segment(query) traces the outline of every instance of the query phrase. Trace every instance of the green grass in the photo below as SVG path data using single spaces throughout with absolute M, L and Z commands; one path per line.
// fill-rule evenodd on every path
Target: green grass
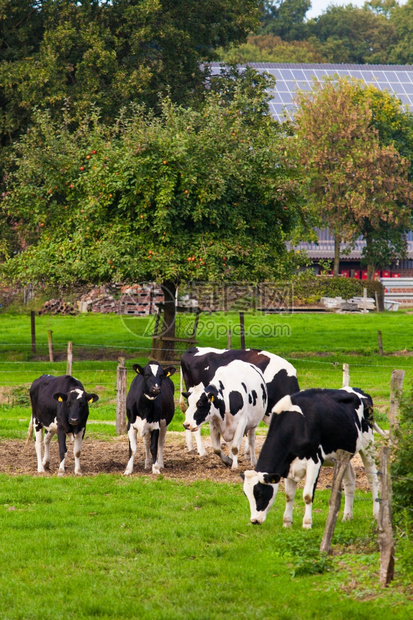
M 69 340 L 73 342 L 74 352 L 73 374 L 82 380 L 86 388 L 99 394 L 100 400 L 91 407 L 91 419 L 102 422 L 114 422 L 116 413 L 116 374 L 117 360 L 120 355 L 126 357 L 128 387 L 133 377 L 132 361 L 146 362 L 150 353 L 151 339 L 144 335 L 152 319 L 112 315 L 44 316 L 36 317 L 36 356 L 31 351 L 30 316 L 0 314 L 0 437 L 10 436 L 15 421 L 16 437 L 22 434 L 20 419 L 29 419 L 30 411 L 27 395 L 28 389 L 34 379 L 44 373 L 59 375 L 66 372 L 65 351 Z M 386 427 L 386 416 L 389 406 L 391 373 L 394 368 L 404 369 L 406 373 L 405 388 L 410 386 L 413 367 L 413 315 L 403 312 L 379 314 L 335 314 L 245 315 L 247 346 L 262 348 L 281 355 L 293 363 L 296 368 L 301 388 L 318 387 L 338 388 L 342 385 L 342 363 L 350 364 L 350 385 L 362 388 L 374 397 L 377 421 Z M 231 328 L 233 336 L 232 343 L 234 347 L 239 346 L 239 315 L 217 313 L 201 315 L 198 333 L 199 346 L 225 347 L 227 343 L 227 329 Z M 101 427 L 89 425 L 88 435 L 113 436 L 115 432 L 114 426 Z M 57 362 L 48 362 L 47 329 L 52 329 Z M 170 429 L 182 430 L 183 415 L 177 407 Z M 382 331 L 385 356 L 378 355 L 377 330 Z M 177 400 L 179 393 L 179 372 L 173 376 Z
M 298 492 L 293 530 L 282 528 L 284 497 L 281 491 L 266 522 L 260 527 L 252 527 L 241 485 L 200 481 L 188 484 L 144 476 L 125 479 L 120 476 L 75 477 L 0 476 L 0 618 L 7 620 L 71 618 L 211 619 L 227 618 L 301 620 L 324 618 L 328 620 L 407 618 L 413 617 L 412 588 L 402 570 L 402 552 L 398 550 L 396 580 L 385 590 L 378 585 L 379 556 L 369 493 L 356 491 L 354 521 L 336 524 L 333 557 L 322 557 L 318 552 L 328 509 L 329 491 L 317 491 L 313 513 L 314 525 L 310 533 L 301 529 L 303 502 Z M 42 373 L 62 374 L 66 372 L 65 352 L 68 340 L 74 343 L 73 374 L 82 380 L 86 388 L 99 394 L 100 400 L 91 406 L 87 437 L 102 440 L 115 436 L 117 356 L 127 357 L 128 386 L 133 377 L 132 361 L 147 362 L 151 344 L 144 334 L 148 319 L 133 319 L 127 324 L 115 315 L 86 315 L 78 317 L 36 317 L 36 355 L 31 352 L 30 317 L 0 314 L 0 440 L 25 439 L 30 415 L 27 387 Z M 406 369 L 405 389 L 410 389 L 413 365 L 412 346 L 412 315 L 400 312 L 377 315 L 246 315 L 246 346 L 262 348 L 282 355 L 296 366 L 301 387 L 341 387 L 343 362 L 350 365 L 351 384 L 363 388 L 374 397 L 378 422 L 386 428 L 391 373 L 394 368 Z M 233 331 L 232 347 L 239 346 L 238 315 L 206 315 L 198 333 L 200 346 L 226 347 L 228 326 Z M 47 329 L 52 329 L 57 362 L 48 362 Z M 170 430 L 182 430 L 183 414 L 177 409 Z M 377 355 L 377 330 L 382 330 L 385 356 Z M 179 375 L 173 375 L 178 399 Z
M 396 587 L 383 590 L 377 587 L 378 553 L 366 534 L 371 525 L 371 502 L 358 492 L 355 503 L 355 520 L 350 523 L 338 523 L 335 536 L 341 554 L 330 560 L 319 557 L 317 551 L 323 530 L 329 494 L 326 490 L 317 493 L 313 531 L 303 532 L 299 523 L 303 510 L 302 500 L 296 503 L 296 523 L 290 532 L 282 528 L 283 497 L 280 493 L 266 522 L 260 528 L 248 522 L 248 507 L 239 484 L 220 484 L 204 481 L 187 484 L 144 477 L 128 479 L 112 476 L 80 479 L 0 476 L 0 526 L 5 544 L 0 545 L 0 617 L 8 620 L 73 618 L 216 619 L 232 617 L 261 619 L 276 618 L 303 620 L 322 617 L 331 620 L 349 618 L 410 618 L 413 606 Z M 350 544 L 362 548 L 361 560 L 350 562 L 347 558 Z M 365 580 L 366 566 L 371 578 Z M 360 579 L 360 588 L 354 585 Z

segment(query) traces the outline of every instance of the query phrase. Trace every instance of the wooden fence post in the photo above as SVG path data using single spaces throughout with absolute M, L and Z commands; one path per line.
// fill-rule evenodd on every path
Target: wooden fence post
M 119 358 L 119 363 L 117 367 L 117 393 L 116 416 L 116 430 L 117 434 L 126 434 L 126 384 L 127 370 L 125 367 L 125 358 Z
M 378 331 L 378 337 L 379 355 L 382 356 L 383 356 L 383 351 L 382 336 L 382 332 L 380 331 Z
M 245 329 L 244 316 L 244 312 L 239 312 L 240 322 L 240 333 L 241 345 L 241 349 L 245 349 Z
M 69 341 L 67 347 L 67 361 L 66 374 L 68 375 L 72 375 L 72 364 L 73 360 L 72 343 L 73 342 Z
M 329 503 L 329 511 L 323 536 L 320 548 L 320 553 L 329 553 L 335 526 L 341 502 L 341 487 L 344 474 L 348 466 L 350 460 L 353 455 L 345 450 L 338 450 L 334 470 L 332 488 Z
M 228 328 L 227 331 L 227 349 L 231 349 L 231 328 Z
M 52 330 L 47 330 L 48 344 L 49 356 L 49 360 L 50 362 L 54 362 L 53 349 L 53 345 Z
M 405 370 L 393 370 L 391 378 L 390 397 L 389 421 L 390 425 L 390 436 L 392 433 L 392 429 L 398 425 L 398 421 L 397 419 L 398 415 L 399 403 L 402 392 L 405 373 Z
M 343 376 L 342 387 L 347 387 L 351 384 L 350 383 L 349 364 L 345 363 L 343 365 Z
M 395 557 L 395 551 L 392 526 L 392 491 L 390 471 L 390 460 L 391 448 L 388 446 L 384 446 L 381 451 L 380 464 L 381 493 L 378 523 L 378 539 L 380 551 L 380 585 L 387 586 L 394 577 Z
M 32 352 L 35 353 L 36 351 L 35 332 L 35 312 L 33 311 L 31 311 L 31 338 Z

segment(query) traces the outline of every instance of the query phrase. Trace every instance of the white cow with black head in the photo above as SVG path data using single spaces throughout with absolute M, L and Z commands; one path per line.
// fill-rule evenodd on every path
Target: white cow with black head
M 245 470 L 243 489 L 249 501 L 251 513 L 251 523 L 263 524 L 276 497 L 280 478 L 286 478 L 287 505 L 284 514 L 284 526 L 292 525 L 292 508 L 297 482 L 306 477 L 303 495 L 306 506 L 302 527 L 309 529 L 312 525 L 312 505 L 320 467 L 324 465 L 332 465 L 337 451 L 341 449 L 354 454 L 359 453 L 363 461 L 366 473 L 370 483 L 373 497 L 373 515 L 377 519 L 379 510 L 377 473 L 373 451 L 374 444 L 373 429 L 373 403 L 371 397 L 360 390 L 351 388 L 344 388 L 339 390 L 323 389 L 309 389 L 281 399 L 274 408 L 270 427 L 254 470 Z M 355 473 L 350 463 L 344 478 L 345 503 L 343 520 L 352 519 L 355 485 Z
M 185 394 L 183 386 L 184 382 L 188 392 L 196 388 L 203 389 L 210 383 L 220 367 L 226 367 L 234 361 L 238 360 L 255 365 L 262 373 L 266 384 L 268 395 L 266 412 L 263 420 L 264 424 L 269 424 L 271 416 L 271 410 L 278 400 L 287 394 L 292 394 L 300 390 L 294 366 L 286 360 L 268 351 L 256 349 L 219 349 L 207 347 L 192 347 L 185 352 L 181 359 L 181 387 L 180 408 L 185 414 L 186 406 L 183 398 Z M 188 452 L 193 452 L 193 444 L 192 437 L 195 437 L 198 452 L 199 456 L 204 456 L 206 451 L 202 441 L 200 431 L 192 433 L 187 430 L 186 437 Z
M 254 466 L 256 462 L 255 449 L 255 429 L 266 414 L 268 396 L 266 384 L 262 373 L 255 365 L 238 360 L 234 360 L 227 365 L 219 367 L 207 387 L 199 386 L 191 389 L 185 395 L 188 399 L 188 405 L 184 425 L 185 429 L 196 433 L 204 423 L 209 422 L 212 445 L 215 453 L 219 455 L 225 464 L 230 465 L 232 469 L 238 469 L 238 456 L 243 436 L 247 434 L 249 446 L 251 465 Z M 223 454 L 221 446 L 221 436 L 230 446 L 231 458 Z

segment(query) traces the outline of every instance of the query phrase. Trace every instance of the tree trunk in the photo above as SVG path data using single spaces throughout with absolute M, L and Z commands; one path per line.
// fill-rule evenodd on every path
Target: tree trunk
M 370 228 L 368 228 L 364 235 L 366 243 L 366 254 L 368 262 L 367 267 L 367 280 L 370 281 L 374 279 L 374 274 L 376 269 L 376 265 L 371 262 L 373 254 L 371 246 L 372 246 L 372 239 L 371 235 Z
M 162 342 L 163 351 L 161 353 L 161 358 L 166 361 L 174 359 L 174 344 L 173 340 L 165 340 L 165 338 L 175 338 L 175 329 L 176 307 L 175 303 L 176 291 L 176 284 L 171 281 L 164 281 L 161 285 L 164 297 L 164 320 L 162 332 L 163 341 Z
M 333 275 L 338 277 L 339 273 L 340 253 L 341 237 L 336 233 L 334 236 L 334 258 Z

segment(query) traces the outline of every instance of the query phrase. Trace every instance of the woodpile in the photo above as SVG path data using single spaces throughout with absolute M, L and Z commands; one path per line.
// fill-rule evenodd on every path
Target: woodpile
M 164 301 L 162 290 L 154 284 L 150 283 L 123 286 L 118 286 L 113 295 L 106 287 L 96 287 L 81 297 L 77 304 L 80 312 L 107 313 L 114 313 L 124 315 L 144 316 L 157 313 L 158 304 Z
M 75 310 L 72 305 L 65 302 L 61 299 L 52 299 L 45 302 L 39 312 L 39 315 L 50 314 L 57 315 L 55 314 L 70 315 L 74 315 L 76 314 Z

